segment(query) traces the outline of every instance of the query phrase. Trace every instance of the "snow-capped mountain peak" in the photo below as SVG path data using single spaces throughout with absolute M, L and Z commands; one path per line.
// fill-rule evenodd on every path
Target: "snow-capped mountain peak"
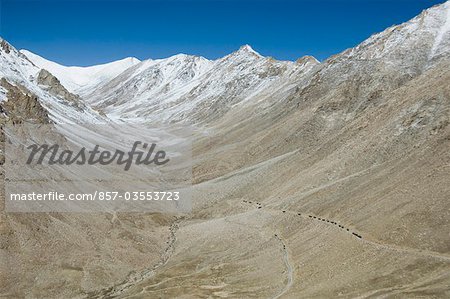
M 405 58 L 411 59 L 411 64 L 415 64 L 415 59 L 423 59 L 422 64 L 427 64 L 440 56 L 447 55 L 450 53 L 450 0 L 445 3 L 434 6 L 424 11 L 413 19 L 399 25 L 393 26 L 379 33 L 375 34 L 357 46 L 343 53 L 347 54 L 340 57 L 346 59 L 351 57 L 363 60 L 384 59 L 391 61 L 403 62 L 403 64 L 407 64 Z M 418 52 L 421 52 L 419 56 Z
M 261 55 L 253 49 L 250 45 L 246 44 L 242 46 L 236 51 L 227 56 L 226 56 L 223 58 L 230 57 L 238 57 L 255 59 L 256 58 L 263 58 L 263 56 Z
M 234 52 L 216 60 L 209 60 L 203 57 L 181 54 L 162 59 L 140 61 L 130 58 L 104 65 L 85 68 L 77 67 L 65 67 L 49 61 L 27 51 L 22 51 L 32 61 L 41 68 L 45 68 L 62 82 L 68 90 L 80 95 L 85 101 L 104 112 L 113 119 L 183 121 L 204 122 L 219 118 L 230 110 L 260 104 L 265 101 L 268 106 L 274 94 L 288 93 L 292 90 L 301 90 L 302 86 L 316 82 L 347 82 L 349 70 L 359 71 L 361 77 L 369 77 L 373 70 L 379 68 L 395 70 L 394 75 L 389 81 L 401 84 L 417 75 L 449 55 L 450 2 L 431 8 L 409 21 L 374 35 L 359 45 L 334 56 L 321 63 L 311 56 L 304 56 L 295 62 L 287 61 L 279 61 L 261 55 L 246 44 Z M 387 79 L 383 77 L 378 80 L 381 89 Z M 360 93 L 364 93 L 362 85 Z
M 246 44 L 242 46 L 241 46 L 239 50 L 239 52 L 243 52 L 253 54 L 258 56 L 262 56 L 260 54 L 253 49 L 250 45 Z
M 73 94 L 70 94 L 67 90 L 60 86 L 60 81 L 47 72 L 47 74 L 34 64 L 29 57 L 18 51 L 6 41 L 0 38 L 0 77 L 3 88 L 0 91 L 0 98 L 3 100 L 10 98 L 21 101 L 27 98 L 26 106 L 32 103 L 32 107 L 40 110 L 40 105 L 47 112 L 43 113 L 48 115 L 49 120 L 59 123 L 84 123 L 88 122 L 93 123 L 104 122 L 105 118 L 85 104 L 80 98 Z M 17 102 L 18 107 L 24 102 Z M 7 92 L 13 95 L 8 96 Z M 40 104 L 35 106 L 36 102 Z M 17 92 L 18 96 L 14 96 Z
M 442 21 L 442 24 L 440 28 L 437 33 L 435 40 L 431 49 L 431 51 L 430 56 L 434 56 L 440 54 L 439 52 L 444 47 L 440 47 L 446 39 L 447 43 L 450 39 L 450 1 L 445 2 L 441 7 L 441 14 L 445 16 Z
M 60 80 L 62 85 L 71 92 L 76 93 L 80 93 L 95 86 L 101 82 L 107 81 L 112 79 L 130 67 L 136 65 L 141 61 L 136 58 L 130 57 L 109 63 L 87 67 L 69 66 L 64 66 L 46 59 L 27 50 L 20 50 L 20 52 L 28 58 L 33 64 L 42 69 L 46 69 Z

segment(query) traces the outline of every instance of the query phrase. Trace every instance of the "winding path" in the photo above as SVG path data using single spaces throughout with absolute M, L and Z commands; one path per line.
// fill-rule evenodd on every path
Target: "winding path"
M 105 289 L 91 293 L 87 294 L 86 298 L 114 298 L 121 295 L 130 288 L 138 283 L 150 278 L 156 274 L 156 270 L 166 264 L 170 258 L 174 250 L 176 239 L 176 232 L 178 231 L 180 222 L 181 222 L 182 218 L 177 218 L 171 225 L 169 229 L 170 234 L 167 242 L 168 244 L 161 256 L 160 261 L 154 265 L 150 268 L 143 271 L 137 274 L 131 275 L 121 283 L 115 285 Z
M 284 288 L 277 294 L 273 297 L 273 299 L 277 299 L 281 297 L 283 295 L 290 289 L 293 284 L 293 268 L 290 262 L 289 255 L 285 242 L 276 234 L 275 233 L 275 238 L 277 238 L 282 245 L 283 255 L 283 259 L 286 266 L 287 276 L 287 282 Z
M 257 209 L 261 209 L 263 208 L 279 212 L 286 213 L 294 214 L 301 217 L 309 219 L 313 221 L 318 221 L 322 222 L 326 224 L 332 225 L 338 228 L 342 231 L 351 234 L 360 241 L 378 248 L 393 251 L 405 253 L 413 255 L 450 261 L 450 256 L 434 251 L 424 250 L 406 247 L 387 243 L 371 238 L 364 238 L 360 233 L 350 229 L 342 225 L 335 221 L 310 214 L 306 214 L 298 212 L 289 211 L 288 209 L 277 209 L 268 207 L 264 207 L 261 203 L 245 200 L 243 200 L 244 203 L 251 204 L 255 204 Z

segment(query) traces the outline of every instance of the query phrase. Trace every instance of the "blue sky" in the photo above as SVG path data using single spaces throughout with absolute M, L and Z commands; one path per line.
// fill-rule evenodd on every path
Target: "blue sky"
M 25 48 L 54 61 L 67 65 L 89 65 L 107 62 L 130 56 L 141 59 L 166 57 L 179 53 L 201 55 L 211 59 L 221 57 L 237 49 L 240 45 L 249 44 L 257 51 L 263 55 L 286 60 L 294 60 L 304 55 L 312 55 L 321 60 L 359 43 L 371 35 L 388 27 L 408 20 L 432 5 L 445 2 L 441 0 L 300 0 L 156 0 L 152 1 L 124 0 L 73 1 L 63 0 L 1 0 L 1 20 L 0 35 L 19 49 Z

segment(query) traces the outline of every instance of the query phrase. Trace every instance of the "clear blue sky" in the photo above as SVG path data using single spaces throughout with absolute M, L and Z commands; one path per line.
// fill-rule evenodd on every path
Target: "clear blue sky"
M 294 60 L 304 55 L 312 55 L 321 60 L 357 44 L 373 34 L 393 25 L 406 21 L 432 5 L 445 2 L 436 0 L 290 0 L 156 0 L 152 1 L 122 0 L 75 1 L 59 0 L 1 0 L 1 20 L 0 35 L 19 49 L 26 48 L 51 60 L 67 65 L 92 65 L 131 56 L 141 59 L 166 57 L 179 53 L 200 55 L 213 59 L 223 56 L 237 49 L 240 45 L 249 44 L 257 51 L 264 55 L 286 60 Z

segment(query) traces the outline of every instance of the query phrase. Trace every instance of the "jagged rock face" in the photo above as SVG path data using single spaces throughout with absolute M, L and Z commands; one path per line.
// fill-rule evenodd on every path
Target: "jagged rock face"
M 9 54 L 10 52 L 10 45 L 4 40 L 3 39 L 0 43 L 0 46 L 5 53 Z
M 77 95 L 70 93 L 65 87 L 61 85 L 60 81 L 48 71 L 44 69 L 41 69 L 37 77 L 37 83 L 45 90 L 51 94 L 70 103 L 71 106 L 76 108 L 79 111 L 84 111 L 86 107 L 85 103 L 82 102 L 81 98 Z
M 26 122 L 41 124 L 47 124 L 51 123 L 48 113 L 40 103 L 37 96 L 32 93 L 22 85 L 18 84 L 16 86 L 9 83 L 6 79 L 2 78 L 0 81 L 0 86 L 4 88 L 7 92 L 5 100 L 0 103 L 1 114 L 0 117 L 0 121 L 2 125 L 7 124 L 20 124 Z
M 51 123 L 47 111 L 42 106 L 38 100 L 37 96 L 33 94 L 23 86 L 19 85 L 15 86 L 11 84 L 3 77 L 0 81 L 0 86 L 6 90 L 6 97 L 0 103 L 0 142 L 1 146 L 0 159 L 0 165 L 4 165 L 4 148 L 5 136 L 3 128 L 6 125 L 15 125 L 24 123 L 45 124 Z M 3 174 L 3 169 L 1 171 Z
M 37 79 L 38 84 L 43 85 L 45 85 L 49 87 L 49 89 L 52 88 L 54 93 L 58 95 L 61 95 L 68 94 L 68 92 L 62 85 L 61 87 L 60 81 L 49 72 L 47 70 L 43 69 L 39 72 Z

